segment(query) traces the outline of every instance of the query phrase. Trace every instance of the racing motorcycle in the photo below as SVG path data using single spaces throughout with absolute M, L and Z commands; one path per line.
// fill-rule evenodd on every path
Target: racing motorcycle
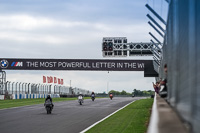
M 78 102 L 81 106 L 83 103 L 83 97 L 84 96 L 80 95 L 78 97 Z
M 113 95 L 114 94 L 110 94 L 109 96 L 112 101 Z
M 95 95 L 93 93 L 91 96 L 92 101 L 96 100 L 95 99 Z
M 52 103 L 49 98 L 45 103 L 44 106 L 45 104 L 45 108 L 47 112 L 47 114 L 51 114 L 53 107 Z

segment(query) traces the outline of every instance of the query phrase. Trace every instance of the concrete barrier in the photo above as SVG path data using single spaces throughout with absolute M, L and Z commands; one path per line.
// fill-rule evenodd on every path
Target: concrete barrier
M 22 99 L 22 94 L 19 94 L 19 99 Z
M 58 94 L 12 94 L 12 99 L 32 99 L 41 98 L 45 98 L 49 95 L 53 98 L 60 98 L 60 95 Z M 0 95 L 0 100 L 4 100 L 5 98 L 5 96 L 4 95 Z
M 153 107 L 152 109 L 152 113 L 147 133 L 189 133 L 188 129 L 187 128 L 183 122 L 179 117 L 177 113 L 175 111 L 165 100 L 166 99 L 161 98 L 159 95 L 155 94 Z
M 15 99 L 15 94 L 12 94 L 12 99 Z
M 0 100 L 4 100 L 5 99 L 5 95 L 0 95 Z
M 58 94 L 51 94 L 50 96 L 53 98 L 60 98 L 60 95 Z
M 26 98 L 25 97 L 24 93 L 23 95 L 22 93 L 22 99 Z

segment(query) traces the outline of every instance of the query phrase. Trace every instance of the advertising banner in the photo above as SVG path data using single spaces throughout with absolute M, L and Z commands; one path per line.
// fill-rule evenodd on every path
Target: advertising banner
M 1 63 L 0 66 L 1 69 L 14 70 L 14 69 L 17 70 L 83 70 L 106 71 L 143 71 L 146 63 L 148 62 L 152 62 L 152 60 L 105 60 L 101 59 L 97 60 L 93 59 L 25 59 L 5 58 L 0 58 Z
M 70 70 L 91 71 L 144 71 L 144 76 L 147 77 L 157 77 L 158 73 L 154 70 L 153 64 L 153 60 L 120 60 L 100 59 L 27 59 L 7 58 L 0 58 L 0 69 L 5 70 Z M 49 82 L 53 83 L 53 77 L 50 78 L 52 79 L 47 79 L 47 81 L 52 80 Z

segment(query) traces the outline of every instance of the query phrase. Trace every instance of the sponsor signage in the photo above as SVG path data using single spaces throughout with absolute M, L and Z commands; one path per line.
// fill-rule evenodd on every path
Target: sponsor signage
M 9 70 L 72 70 L 93 71 L 145 71 L 144 75 L 146 75 L 146 77 L 153 77 L 157 76 L 157 72 L 156 74 L 153 67 L 153 60 L 119 60 L 99 59 L 27 59 L 7 58 L 0 58 L 0 69 Z M 47 82 L 51 82 L 53 81 L 53 77 L 51 78 L 47 78 Z M 62 81 L 60 81 L 61 83 L 62 85 Z
M 8 67 L 9 65 L 9 64 L 7 60 L 2 59 L 1 61 L 0 59 L 0 68 L 2 68 L 3 69 Z
M 12 62 L 11 66 L 18 67 L 22 67 L 23 66 L 23 62 Z
M 152 62 L 152 60 L 111 60 L 105 59 L 107 60 L 83 59 L 20 59 L 8 58 L 10 59 L 3 58 L 5 59 L 0 59 L 1 63 L 1 64 L 0 68 L 3 69 L 12 70 L 10 69 L 23 70 L 82 70 L 109 71 L 143 71 L 145 66 L 148 62 Z

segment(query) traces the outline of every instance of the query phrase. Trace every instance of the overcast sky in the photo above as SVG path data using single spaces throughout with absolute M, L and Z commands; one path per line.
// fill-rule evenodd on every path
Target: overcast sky
M 151 37 L 148 32 L 154 33 L 159 40 L 164 41 L 148 24 L 148 19 L 145 14 L 149 13 L 153 16 L 144 5 L 147 3 L 152 7 L 166 20 L 168 6 L 165 0 L 0 0 L 0 45 L 1 47 L 0 58 L 35 58 L 58 59 L 103 59 L 101 49 L 102 37 L 127 37 L 128 42 L 150 42 Z M 142 90 L 153 90 L 152 83 L 156 79 L 152 78 L 144 78 L 144 72 L 116 72 L 76 71 L 15 71 L 7 70 L 7 80 L 12 81 L 38 83 L 42 83 L 42 76 L 53 76 L 63 78 L 65 85 L 69 86 L 71 79 L 72 86 L 97 92 L 106 92 L 108 84 L 108 90 L 114 89 L 120 91 L 124 90 L 128 92 L 132 92 L 134 88 Z M 131 57 L 127 59 L 152 59 L 149 57 Z M 128 58 L 119 58 L 123 60 Z

